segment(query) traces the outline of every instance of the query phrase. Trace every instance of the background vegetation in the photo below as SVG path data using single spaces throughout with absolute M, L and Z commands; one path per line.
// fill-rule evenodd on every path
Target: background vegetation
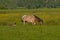
M 60 9 L 59 8 L 56 8 L 56 9 L 53 8 L 52 9 L 49 9 L 49 8 L 44 8 L 44 9 L 20 9 L 18 10 L 16 9 L 16 10 L 14 9 L 13 10 L 0 10 L 0 16 L 2 18 L 5 20 L 6 19 L 6 20 L 10 20 L 10 18 L 7 17 L 10 17 L 10 14 L 12 19 L 11 20 L 15 21 L 14 20 L 17 20 L 18 21 L 18 19 L 15 19 L 19 17 L 20 20 L 22 15 L 27 14 L 31 15 L 32 14 L 32 15 L 37 15 L 39 18 L 43 19 L 44 22 L 44 24 L 60 24 Z M 13 20 L 13 17 L 15 17 L 16 16 L 16 18 Z M 4 16 L 6 16 L 5 18 L 3 18 Z M 2 21 L 2 19 L 0 19 Z M 1 16 L 2 16 L 2 17 Z M 6 18 L 7 18 L 7 19 Z
M 44 8 L 60 8 L 60 0 L 0 0 L 0 9 L 24 9 L 22 8 L 27 9 L 25 8 L 31 9 Z

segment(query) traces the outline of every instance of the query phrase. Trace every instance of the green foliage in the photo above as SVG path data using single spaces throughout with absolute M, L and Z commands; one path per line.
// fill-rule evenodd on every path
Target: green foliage
M 59 8 L 60 4 L 60 0 L 0 0 L 0 9 L 15 9 L 21 7 L 31 9 L 44 8 L 44 7 L 49 8 Z

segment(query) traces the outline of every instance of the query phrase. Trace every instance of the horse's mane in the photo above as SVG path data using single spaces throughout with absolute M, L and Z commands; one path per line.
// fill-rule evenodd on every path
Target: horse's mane
M 34 16 L 37 20 L 39 22 L 42 20 L 37 16 L 35 14 Z
M 35 18 L 40 19 L 40 18 L 35 15 L 34 16 Z

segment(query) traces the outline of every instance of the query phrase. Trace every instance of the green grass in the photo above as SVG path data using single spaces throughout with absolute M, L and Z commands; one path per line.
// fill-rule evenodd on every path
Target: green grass
M 27 10 L 23 9 L 21 10 L 0 10 L 0 40 L 60 40 L 60 9 L 36 9 L 38 10 L 35 9 L 31 9 L 33 10 L 29 9 L 30 10 L 26 9 Z M 31 24 L 28 23 L 24 25 L 20 20 L 22 15 L 24 15 L 25 14 L 30 14 L 28 15 L 32 14 L 36 15 L 42 19 L 43 19 L 44 23 L 44 25 L 38 25 L 40 24 L 35 25 Z M 15 23 L 16 21 L 17 25 L 16 27 L 12 26 L 9 26 L 9 24 L 11 24 Z M 7 25 L 6 26 L 6 24 L 7 24 Z
M 60 40 L 60 25 L 42 25 L 44 26 L 36 25 L 31 25 L 27 24 L 29 25 L 25 24 L 27 25 L 20 24 L 22 25 L 17 25 L 17 27 L 12 27 L 8 26 L 10 27 L 6 26 L 0 26 L 0 40 Z

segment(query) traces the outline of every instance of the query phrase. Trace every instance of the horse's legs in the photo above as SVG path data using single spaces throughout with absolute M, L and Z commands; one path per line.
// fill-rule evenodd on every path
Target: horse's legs
M 30 21 L 33 22 L 31 23 L 35 25 L 36 23 L 36 21 L 35 20 Z
M 36 23 L 37 22 L 33 22 L 31 23 L 35 25 Z
M 24 23 L 25 25 L 27 21 L 24 21 Z
M 25 20 L 23 23 L 25 24 Z
M 44 24 L 43 23 L 43 21 L 40 21 L 40 25 Z
M 37 23 L 32 23 L 35 25 Z

